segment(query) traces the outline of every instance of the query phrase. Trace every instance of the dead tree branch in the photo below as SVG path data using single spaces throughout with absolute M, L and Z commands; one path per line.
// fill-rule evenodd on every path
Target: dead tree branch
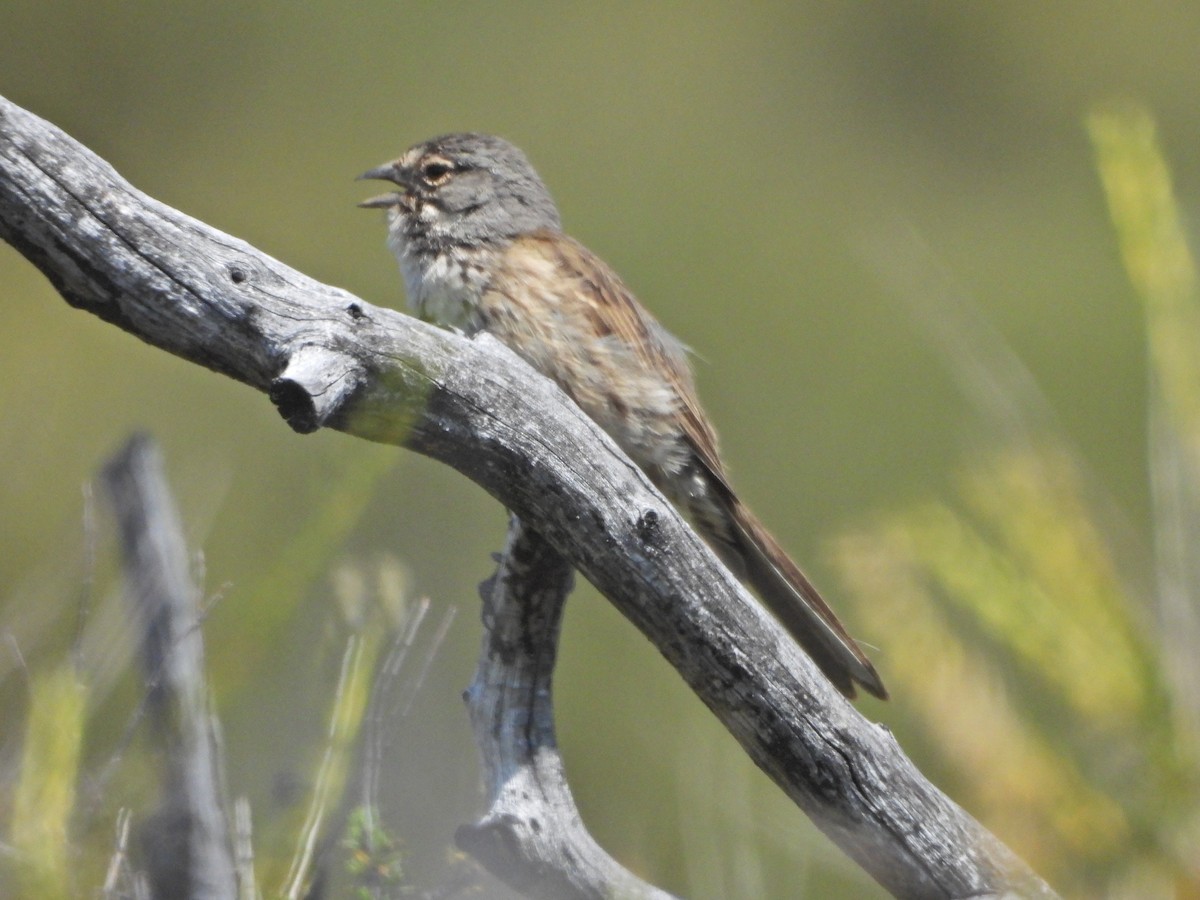
M 68 302 L 170 352 L 268 392 L 297 432 L 329 426 L 366 439 L 402 445 L 452 466 L 488 490 L 585 576 L 647 636 L 762 768 L 827 835 L 893 894 L 906 897 L 1053 896 L 1047 886 L 986 830 L 920 775 L 887 730 L 863 719 L 752 600 L 635 466 L 556 388 L 492 339 L 468 340 L 322 285 L 252 248 L 138 192 L 103 161 L 52 125 L 0 99 L 0 235 L 40 268 Z
M 602 900 L 615 896 L 635 900 L 670 900 L 667 894 L 635 878 L 600 847 L 584 827 L 570 791 L 556 742 L 551 688 L 563 605 L 573 585 L 571 566 L 539 536 L 513 516 L 497 572 L 481 586 L 486 628 L 478 669 L 466 696 L 477 743 L 481 750 L 489 808 L 480 822 L 458 829 L 457 844 L 516 889 L 530 897 Z
M 154 897 L 182 897 L 218 900 L 237 896 L 233 848 L 224 806 L 219 760 L 208 702 L 208 689 L 200 624 L 200 590 L 193 580 L 182 525 L 166 482 L 160 453 L 148 437 L 134 437 L 104 468 L 103 480 L 116 512 L 125 564 L 126 589 L 142 632 L 141 655 L 148 694 L 150 717 L 164 748 L 164 788 L 159 810 L 138 828 Z

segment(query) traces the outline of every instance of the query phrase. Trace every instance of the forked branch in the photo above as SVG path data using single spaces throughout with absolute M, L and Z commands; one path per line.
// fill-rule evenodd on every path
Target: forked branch
M 301 433 L 324 427 L 409 448 L 449 464 L 488 490 L 610 599 L 657 647 L 757 763 L 827 835 L 893 894 L 907 897 L 1052 896 L 1048 887 L 995 838 L 924 778 L 885 729 L 866 721 L 831 686 L 723 567 L 635 466 L 556 388 L 492 339 L 467 340 L 320 284 L 249 246 L 141 194 L 92 153 L 48 123 L 0 99 L 0 235 L 42 270 L 68 302 L 170 352 L 269 393 L 290 424 Z

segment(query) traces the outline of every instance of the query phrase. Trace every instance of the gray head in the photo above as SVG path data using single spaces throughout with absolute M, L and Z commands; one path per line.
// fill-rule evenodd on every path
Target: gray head
M 438 137 L 415 145 L 396 160 L 366 172 L 361 178 L 386 180 L 398 185 L 399 191 L 373 198 L 358 205 L 370 208 L 388 208 L 393 229 L 400 229 L 406 242 L 439 250 L 445 246 L 495 244 L 538 229 L 561 229 L 560 218 L 548 190 L 521 150 L 501 138 L 477 133 L 457 133 Z

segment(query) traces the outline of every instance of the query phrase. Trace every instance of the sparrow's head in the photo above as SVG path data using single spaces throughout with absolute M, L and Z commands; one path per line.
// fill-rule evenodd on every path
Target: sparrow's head
M 456 133 L 435 138 L 413 146 L 396 160 L 366 172 L 359 178 L 385 180 L 394 183 L 400 189 L 359 203 L 360 207 L 388 209 L 392 229 L 402 229 L 405 238 L 440 245 L 476 245 L 504 241 L 537 229 L 561 229 L 560 218 L 548 190 L 521 150 L 501 138 L 478 133 Z

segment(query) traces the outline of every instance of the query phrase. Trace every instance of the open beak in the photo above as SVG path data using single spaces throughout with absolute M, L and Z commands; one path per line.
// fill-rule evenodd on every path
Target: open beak
M 380 180 L 389 181 L 403 188 L 407 186 L 396 163 L 392 162 L 381 165 L 362 174 L 355 180 Z M 403 200 L 403 192 L 391 192 L 370 198 L 357 204 L 360 208 L 389 208 L 399 205 Z

